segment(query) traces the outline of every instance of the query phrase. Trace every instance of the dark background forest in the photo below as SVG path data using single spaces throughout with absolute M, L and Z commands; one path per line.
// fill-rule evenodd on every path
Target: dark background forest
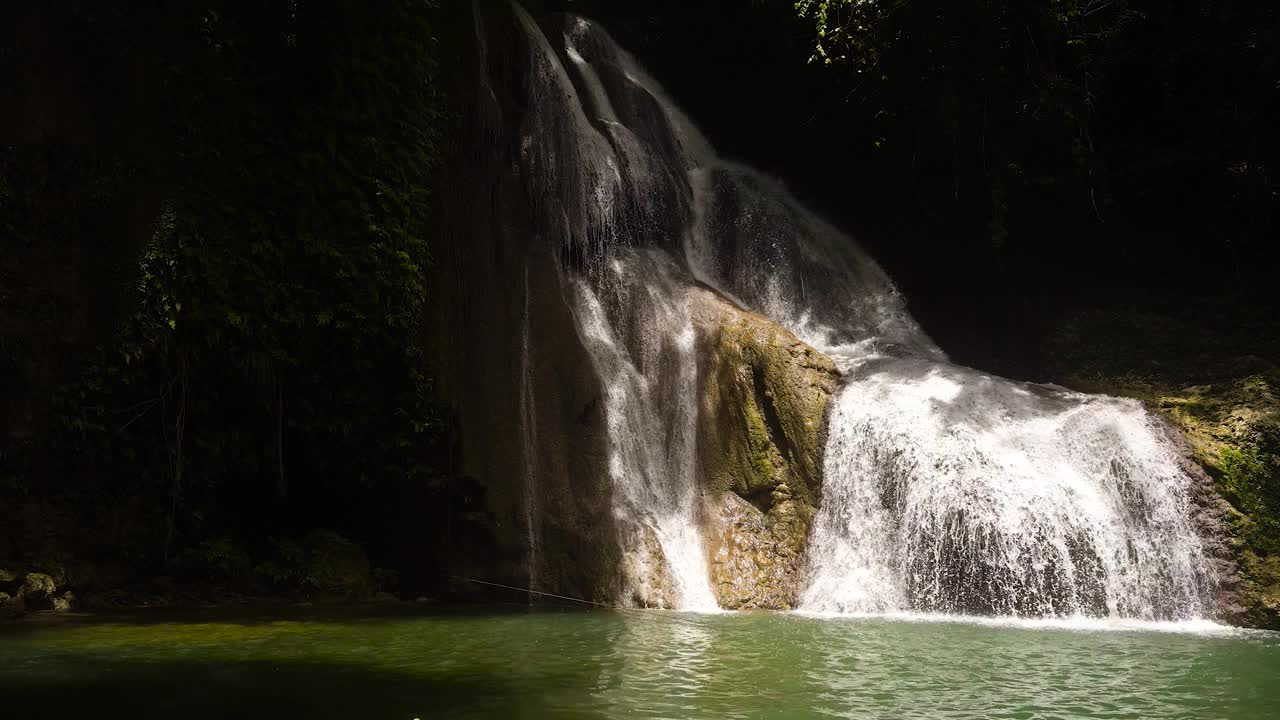
M 430 358 L 449 352 L 429 329 L 432 253 L 440 240 L 438 196 L 460 115 L 450 94 L 469 24 L 469 3 L 416 0 L 214 0 L 120 6 L 53 0 L 6 4 L 0 37 L 0 495 L 0 560 L 65 574 L 71 587 L 102 591 L 157 577 L 214 583 L 237 592 L 425 593 L 440 589 L 450 551 L 481 518 L 473 489 L 451 469 L 452 422 L 433 394 Z M 1145 0 L 963 0 L 959 2 L 732 0 L 542 3 L 530 10 L 578 12 L 598 19 L 651 70 L 724 154 L 769 171 L 868 248 L 893 276 L 925 330 L 960 363 L 1036 381 L 1147 382 L 1161 387 L 1275 377 L 1280 103 L 1280 13 L 1272 3 Z M 1245 448 L 1235 498 L 1274 515 L 1280 507 L 1273 436 Z

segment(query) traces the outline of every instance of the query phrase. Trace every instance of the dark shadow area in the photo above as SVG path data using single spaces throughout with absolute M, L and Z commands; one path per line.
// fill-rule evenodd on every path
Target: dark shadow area
M 0 691 L 9 709 L 24 708 L 49 718 L 97 717 L 186 719 L 267 718 L 321 718 L 365 719 L 546 717 L 555 714 L 540 693 L 495 668 L 466 667 L 449 672 L 439 670 L 416 672 L 414 667 L 376 668 L 307 661 L 221 660 L 206 662 L 182 659 L 127 661 L 75 658 L 62 667 L 39 664 L 32 670 L 0 670 Z M 540 677 L 538 685 L 562 690 L 594 679 L 589 677 Z M 572 717 L 593 718 L 592 713 L 575 710 Z
M 585 613 L 591 609 L 552 602 L 516 602 L 514 598 L 524 599 L 525 593 L 507 590 L 501 592 L 513 600 L 508 602 L 492 601 L 483 603 L 438 605 L 434 604 L 301 606 L 267 602 L 260 605 L 184 608 L 147 608 L 115 611 L 63 613 L 45 612 L 32 613 L 16 621 L 0 624 L 0 642 L 9 637 L 38 632 L 54 627 L 118 625 L 139 626 L 216 623 L 250 627 L 283 622 L 305 623 L 309 625 L 381 624 L 409 620 L 478 618 L 522 615 L 534 613 Z

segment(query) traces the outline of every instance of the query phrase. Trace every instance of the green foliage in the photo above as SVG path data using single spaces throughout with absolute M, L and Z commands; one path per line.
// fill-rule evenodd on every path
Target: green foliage
M 205 540 L 184 550 L 172 564 L 178 577 L 245 593 L 290 593 L 338 595 L 356 598 L 365 597 L 377 587 L 394 584 L 394 573 L 372 570 L 362 546 L 331 530 L 314 530 L 300 537 L 284 536 L 267 538 L 265 543 L 253 543 L 224 536 Z
M 252 560 L 244 549 L 232 539 L 224 536 L 203 541 L 183 553 L 175 563 L 178 569 L 193 576 L 228 585 L 246 585 L 253 568 Z
M 976 206 L 969 223 L 985 228 L 992 254 L 999 254 L 1009 234 L 1010 210 L 1026 192 L 1043 193 L 1048 188 L 1079 198 L 1096 197 L 1094 145 L 1092 135 L 1088 59 L 1077 41 L 1097 27 L 1084 28 L 1075 4 L 1051 0 L 1030 3 L 1001 0 L 972 0 L 943 6 L 894 0 L 801 0 L 794 5 L 798 13 L 812 21 L 817 39 L 811 61 L 841 67 L 849 74 L 850 93 L 881 121 L 876 147 L 926 165 L 921 194 L 933 201 L 932 212 L 944 212 L 936 204 L 949 201 Z
M 905 199 L 950 232 L 974 236 L 973 247 L 1001 263 L 1073 260 L 1094 254 L 1126 261 L 1148 243 L 1157 251 L 1165 245 L 1162 232 L 1204 232 L 1214 253 L 1206 259 L 1231 273 L 1227 282 L 1267 281 L 1243 260 L 1266 252 L 1277 215 L 1274 175 L 1280 152 L 1272 132 L 1274 79 L 1280 56 L 1267 50 L 1280 40 L 1280 15 L 1273 3 L 1185 4 L 1159 0 L 963 0 L 941 4 L 900 0 L 798 0 L 793 7 L 814 29 L 812 61 L 831 66 L 833 82 L 875 125 L 864 135 L 904 174 L 911 191 Z M 1054 253 L 1045 238 L 1061 232 L 1065 246 Z M 1047 216 L 1055 217 L 1055 228 L 1044 227 Z M 1096 250 L 1085 244 L 1097 235 Z
M 365 519 L 351 514 L 351 500 L 387 488 L 423 485 L 433 476 L 430 448 L 439 430 L 421 347 L 432 214 L 431 184 L 438 156 L 443 103 L 438 91 L 434 4 L 417 0 L 393 0 L 372 6 L 350 0 L 251 3 L 221 0 L 196 6 L 182 4 L 164 12 L 121 9 L 110 22 L 164 35 L 153 61 L 159 80 L 151 104 L 175 139 L 167 161 L 164 210 L 139 258 L 126 321 L 54 398 L 55 430 L 27 452 L 26 466 L 7 478 L 14 496 L 39 486 L 35 475 L 58 479 L 42 491 L 96 523 L 86 534 L 136 567 L 191 564 L 228 578 L 245 570 L 234 537 L 331 525 L 350 533 Z M 328 552 L 307 545 L 300 580 L 320 590 L 335 584 L 347 570 L 326 565 L 319 557 L 350 557 L 332 542 Z M 94 516 L 93 507 L 111 507 L 115 520 Z M 14 194 L 0 182 L 0 202 Z
M 270 559 L 256 567 L 256 572 L 270 581 L 279 589 L 296 589 L 304 591 L 362 596 L 371 591 L 373 586 L 373 575 L 363 549 L 358 545 L 331 531 L 317 530 L 300 539 L 284 538 L 271 538 L 272 552 Z
M 433 42 L 422 3 L 396 2 L 374 12 L 352 2 L 309 6 L 312 12 L 263 17 L 258 13 L 216 15 L 208 26 L 202 72 L 213 81 L 194 85 L 203 91 L 182 99 L 179 116 L 195 119 L 188 131 L 190 161 L 209 170 L 192 176 L 178 206 L 171 247 L 187 269 L 188 296 L 180 321 L 191 355 L 215 354 L 223 374 L 237 376 L 243 402 L 269 417 L 283 406 L 288 430 L 333 450 L 329 459 L 349 466 L 340 470 L 359 475 L 367 469 L 394 470 L 367 461 L 374 452 L 388 459 L 398 472 L 412 472 L 418 463 L 404 456 L 431 427 L 427 386 L 414 340 L 424 306 L 430 178 L 434 168 L 439 108 L 433 88 Z

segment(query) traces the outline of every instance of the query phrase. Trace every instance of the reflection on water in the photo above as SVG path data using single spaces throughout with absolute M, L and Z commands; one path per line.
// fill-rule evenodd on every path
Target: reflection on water
M 43 717 L 95 716 L 213 718 L 583 718 L 1229 718 L 1280 717 L 1280 697 L 1270 685 L 1280 673 L 1280 635 L 1209 628 L 1207 632 L 1164 632 L 949 621 L 820 618 L 764 613 L 701 615 L 659 612 L 564 612 L 542 611 L 361 618 L 315 616 L 278 619 L 138 617 L 0 626 L 0 695 L 9 707 L 41 707 Z
M 613 635 L 609 655 L 613 661 L 615 681 L 597 696 L 616 715 L 630 712 L 642 717 L 686 717 L 698 713 L 705 698 L 717 692 L 712 683 L 715 669 L 712 659 L 713 631 L 696 617 L 671 613 L 639 612 L 623 612 L 614 624 L 622 629 Z M 637 663 L 636 658 L 645 658 L 644 662 Z M 652 691 L 662 687 L 662 693 Z

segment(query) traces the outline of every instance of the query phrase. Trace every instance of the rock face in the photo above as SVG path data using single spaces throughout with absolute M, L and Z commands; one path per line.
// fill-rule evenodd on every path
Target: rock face
M 840 376 L 832 361 L 765 317 L 740 310 L 710 291 L 697 290 L 690 299 L 701 338 L 699 453 L 705 487 L 703 520 L 712 586 L 722 607 L 787 609 L 795 605 L 804 580 L 805 549 L 820 490 L 822 458 L 826 435 L 826 413 Z
M 441 349 L 431 369 L 440 399 L 452 412 L 454 479 L 473 479 L 483 511 L 474 537 L 458 531 L 442 543 L 448 575 L 477 578 L 600 602 L 671 608 L 689 588 L 685 583 L 704 554 L 714 594 L 724 608 L 781 608 L 795 604 L 804 565 L 804 549 L 819 490 L 826 408 L 839 375 L 830 361 L 766 318 L 744 311 L 697 283 L 682 256 L 682 236 L 697 220 L 689 161 L 700 152 L 682 125 L 646 87 L 641 74 L 601 30 L 577 18 L 555 15 L 536 21 L 511 5 L 477 6 L 460 49 L 465 64 L 449 94 L 458 101 L 455 153 L 445 166 L 442 239 L 437 245 L 429 346 Z M 682 523 L 701 526 L 701 549 L 681 554 L 668 546 L 688 538 L 663 523 Z M 617 269 L 643 253 L 655 277 Z M 696 338 L 695 360 L 686 361 L 685 302 Z M 697 398 L 697 420 L 683 412 L 690 397 Z M 669 375 L 680 379 L 678 395 L 663 384 Z M 620 412 L 620 391 L 637 413 Z
M 630 607 L 669 609 L 676 607 L 676 596 L 672 581 L 671 570 L 655 532 L 647 526 L 631 528 L 642 540 L 634 550 L 622 552 L 621 562 L 626 566 L 622 575 L 640 580 L 620 597 L 615 595 L 614 600 Z M 628 528 L 620 527 L 622 531 Z
M 432 303 L 431 345 L 441 350 L 432 367 L 440 398 L 452 411 L 454 475 L 473 480 L 484 516 L 479 522 L 485 537 L 454 536 L 443 557 L 450 575 L 483 579 L 609 603 L 621 592 L 616 579 L 623 564 L 613 518 L 602 388 L 575 325 L 569 301 L 570 281 L 560 255 L 561 216 L 545 212 L 541 198 L 530 197 L 529 179 L 521 174 L 528 153 L 526 129 L 537 122 L 526 96 L 531 77 L 529 42 L 513 16 L 499 7 L 493 12 L 473 15 L 474 32 L 463 51 L 464 69 L 451 93 L 459 102 L 456 154 L 446 165 L 443 240 L 434 251 L 438 301 Z
M 767 513 L 731 492 L 718 493 L 708 504 L 704 526 L 709 553 L 709 570 L 713 588 L 720 606 L 727 609 L 789 609 L 795 605 L 803 587 L 806 543 L 814 512 L 813 506 L 795 499 L 786 485 L 782 484 L 772 493 L 774 504 Z
M 1091 379 L 1072 378 L 1071 385 L 1086 390 L 1140 399 L 1168 422 L 1170 435 L 1183 447 L 1183 470 L 1195 480 L 1193 518 L 1218 578 L 1217 616 L 1233 624 L 1274 629 L 1280 628 L 1280 502 L 1274 488 L 1280 488 L 1280 405 L 1275 388 L 1280 385 L 1280 375 L 1274 372 L 1185 386 L 1166 381 L 1129 377 L 1110 379 L 1104 372 Z

